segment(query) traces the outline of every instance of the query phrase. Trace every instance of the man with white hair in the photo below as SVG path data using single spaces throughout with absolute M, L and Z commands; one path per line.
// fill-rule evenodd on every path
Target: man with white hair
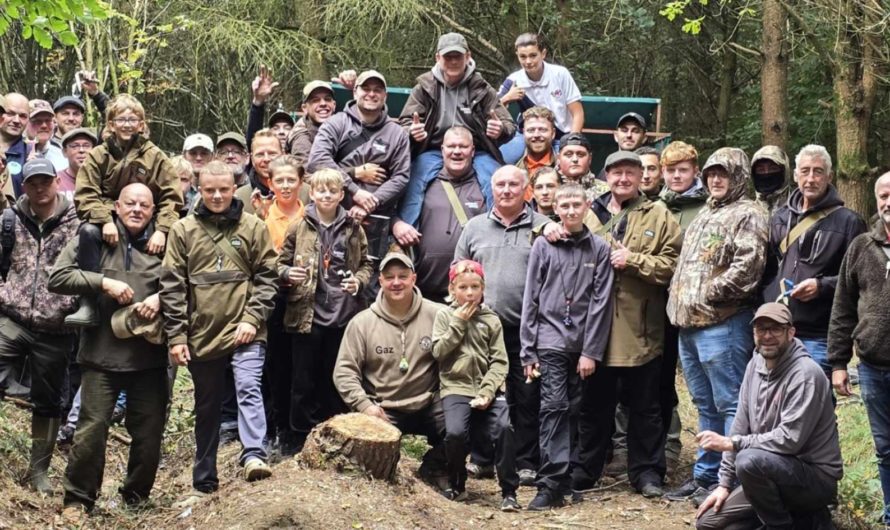
M 764 275 L 765 302 L 783 302 L 791 309 L 798 338 L 830 379 L 831 369 L 827 356 L 827 342 L 831 305 L 843 256 L 852 240 L 868 228 L 859 215 L 846 207 L 837 190 L 832 184 L 832 162 L 829 153 L 821 145 L 806 145 L 795 157 L 795 172 L 797 187 L 791 194 L 786 204 L 779 207 L 771 217 L 766 271 Z
M 886 339 L 886 330 L 890 328 L 890 314 L 887 310 L 887 302 L 890 291 L 888 279 L 890 272 L 890 171 L 879 177 L 875 185 L 878 217 L 870 232 L 857 236 L 848 247 L 838 275 L 828 335 L 828 359 L 832 366 L 832 383 L 837 394 L 848 396 L 852 393 L 846 367 L 852 357 L 854 342 L 860 359 L 859 372 L 862 400 L 866 407 L 877 453 L 879 475 L 883 492 L 884 506 L 883 523 L 890 526 L 890 374 L 890 343 Z

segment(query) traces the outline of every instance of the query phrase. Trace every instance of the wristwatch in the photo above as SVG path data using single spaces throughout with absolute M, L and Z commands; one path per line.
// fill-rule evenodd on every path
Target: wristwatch
M 739 452 L 742 439 L 741 435 L 734 435 L 730 438 L 731 440 L 734 453 L 735 452 Z

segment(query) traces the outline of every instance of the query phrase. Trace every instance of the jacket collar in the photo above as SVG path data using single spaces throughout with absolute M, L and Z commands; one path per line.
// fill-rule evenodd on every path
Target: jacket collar
M 242 201 L 234 196 L 232 202 L 228 210 L 219 214 L 212 212 L 204 205 L 203 201 L 199 202 L 195 209 L 195 213 L 196 217 L 218 223 L 225 222 L 232 222 L 237 223 L 240 219 L 242 215 L 244 206 Z

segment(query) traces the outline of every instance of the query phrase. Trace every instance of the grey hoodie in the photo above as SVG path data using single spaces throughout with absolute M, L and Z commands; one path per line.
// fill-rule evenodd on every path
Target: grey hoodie
M 737 412 L 730 433 L 741 437 L 740 450 L 755 448 L 782 455 L 797 457 L 803 462 L 814 466 L 829 477 L 840 480 L 843 475 L 843 464 L 840 450 L 836 420 L 829 382 L 820 367 L 811 357 L 799 339 L 795 338 L 775 368 L 768 369 L 762 355 L 756 354 L 749 362 L 740 389 Z M 735 478 L 735 451 L 724 452 L 719 473 L 719 484 L 730 489 Z
M 445 306 L 422 298 L 420 291 L 415 286 L 412 305 L 406 316 L 400 319 L 392 315 L 382 289 L 378 294 L 376 302 L 353 318 L 347 326 L 340 348 L 333 375 L 335 386 L 346 404 L 353 410 L 361 412 L 373 404 L 388 410 L 411 412 L 420 410 L 432 403 L 438 391 L 439 383 L 438 367 L 433 354 L 432 332 L 436 315 Z M 403 358 L 407 361 L 407 370 L 403 372 L 399 367 Z
M 445 133 L 451 126 L 461 125 L 472 129 L 472 124 L 467 122 L 459 109 L 468 108 L 469 94 L 469 86 L 467 82 L 476 70 L 475 62 L 471 59 L 467 63 L 464 76 L 458 84 L 453 86 L 447 84 L 441 68 L 437 63 L 432 68 L 432 75 L 441 84 L 440 99 L 436 121 L 430 140 L 432 145 L 441 145 Z

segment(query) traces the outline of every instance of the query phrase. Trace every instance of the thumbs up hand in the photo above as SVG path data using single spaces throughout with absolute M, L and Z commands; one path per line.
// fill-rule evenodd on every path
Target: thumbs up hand
M 614 269 L 621 270 L 627 267 L 627 260 L 631 252 L 618 240 L 613 240 L 614 245 L 610 257 L 611 263 Z
M 416 111 L 413 115 L 412 122 L 409 128 L 409 134 L 415 141 L 419 143 L 425 141 L 428 135 L 425 129 L 425 125 L 421 121 L 418 113 Z
M 497 115 L 494 109 L 490 113 L 490 117 L 487 123 L 486 132 L 486 136 L 494 140 L 500 137 L 503 129 L 503 123 Z

